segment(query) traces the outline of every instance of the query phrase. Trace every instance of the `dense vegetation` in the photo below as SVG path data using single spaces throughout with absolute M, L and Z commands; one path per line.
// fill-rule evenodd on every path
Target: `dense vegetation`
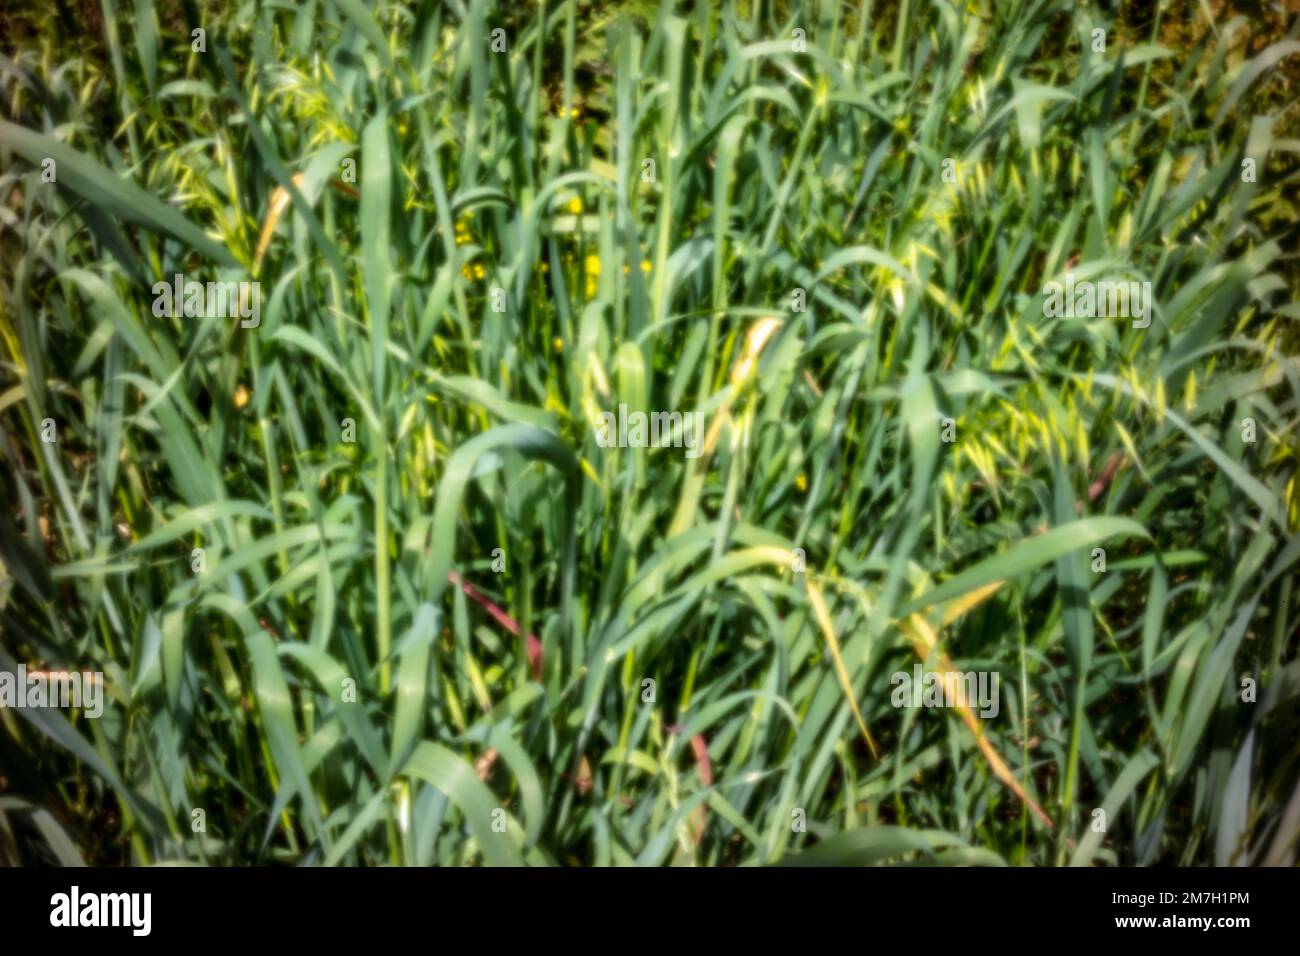
M 1300 832 L 1297 420 L 1300 409 L 1294 77 L 1296 24 L 1200 3 L 1169 4 L 1164 15 L 1056 0 L 678 4 L 274 2 L 65 2 L 7 16 L 0 112 L 0 665 L 101 670 L 108 702 L 100 720 L 67 710 L 0 710 L 0 862 L 740 864 L 804 862 L 1294 864 Z M 891 676 L 915 667 L 999 674 L 1000 712 L 894 707 Z M 1150 282 L 1152 321 L 1047 315 L 1043 290 L 1070 279 Z M 157 313 L 155 286 L 174 277 L 260 283 L 259 321 Z M 597 423 L 618 409 L 704 413 L 699 449 L 601 447 Z

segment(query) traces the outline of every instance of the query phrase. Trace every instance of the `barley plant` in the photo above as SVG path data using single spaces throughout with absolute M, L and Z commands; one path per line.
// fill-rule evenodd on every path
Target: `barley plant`
M 1295 864 L 1300 847 L 1300 587 L 1298 216 L 1300 20 L 1269 2 L 1076 3 L 1065 0 L 723 0 L 719 3 L 324 0 L 50 0 L 4 13 L 0 119 L 0 667 L 101 673 L 103 716 L 73 706 L 0 708 L 0 862 L 20 863 L 731 865 L 917 863 L 997 865 Z M 960 695 L 920 708 L 895 683 L 921 671 L 995 677 L 996 707 Z M 1123 282 L 1133 316 L 1051 305 L 1049 288 Z M 655 413 L 658 442 L 624 434 L 627 414 Z

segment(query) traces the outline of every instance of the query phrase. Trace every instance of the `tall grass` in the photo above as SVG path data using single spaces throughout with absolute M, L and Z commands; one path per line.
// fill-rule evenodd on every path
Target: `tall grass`
M 1294 863 L 1300 825 L 1296 565 L 1300 555 L 1296 457 L 1295 151 L 1293 103 L 1256 114 L 1251 105 L 1300 47 L 1286 37 L 1255 51 L 1247 21 L 1188 4 L 1185 47 L 1161 47 L 1161 21 L 1116 20 L 1105 6 L 1050 0 L 986 3 L 493 4 L 327 0 L 245 6 L 107 0 L 73 25 L 18 21 L 0 70 L 3 487 L 0 669 L 24 663 L 103 671 L 110 701 L 102 719 L 53 710 L 0 710 L 0 859 L 21 862 L 762 864 L 776 861 L 994 863 Z M 1000 716 L 893 707 L 890 675 L 918 664 L 1001 675 Z M 1153 322 L 1044 317 L 1043 286 L 1066 275 L 1151 282 Z M 175 275 L 261 283 L 261 323 L 154 315 L 152 285 Z M 599 447 L 594 426 L 618 405 L 706 414 L 704 451 Z

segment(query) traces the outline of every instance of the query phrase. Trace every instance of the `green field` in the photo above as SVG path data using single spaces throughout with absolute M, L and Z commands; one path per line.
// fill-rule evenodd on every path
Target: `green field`
M 1300 493 L 1296 472 L 1300 411 L 1299 18 L 1247 3 L 1100 4 L 1058 0 L 700 3 L 55 0 L 0 12 L 0 671 L 90 671 L 104 706 L 0 706 L 0 864 L 649 865 L 879 864 L 1295 866 L 1300 848 Z

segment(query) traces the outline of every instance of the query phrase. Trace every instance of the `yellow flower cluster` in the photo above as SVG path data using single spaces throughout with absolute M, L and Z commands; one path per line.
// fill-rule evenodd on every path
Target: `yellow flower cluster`
M 455 223 L 455 241 L 458 246 L 465 245 L 472 241 L 469 225 L 469 216 L 467 213 Z M 471 280 L 485 278 L 485 267 L 479 263 L 467 263 L 461 270 L 464 277 Z
M 588 254 L 584 261 L 586 277 L 586 296 L 590 299 L 595 295 L 601 270 L 601 264 L 599 256 L 594 254 Z M 640 265 L 641 271 L 647 274 L 651 271 L 652 265 L 649 259 L 643 259 Z M 624 266 L 623 272 L 626 276 L 630 271 L 629 266 Z

